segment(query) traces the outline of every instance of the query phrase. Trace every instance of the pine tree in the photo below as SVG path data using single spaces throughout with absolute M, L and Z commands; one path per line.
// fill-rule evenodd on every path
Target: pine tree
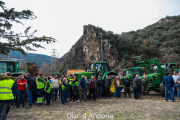
M 52 43 L 57 41 L 54 38 L 50 37 L 43 36 L 41 37 L 37 37 L 33 34 L 35 34 L 37 30 L 36 29 L 33 33 L 29 33 L 29 31 L 31 27 L 28 27 L 24 32 L 24 34 L 20 33 L 16 33 L 15 31 L 11 31 L 11 29 L 14 23 L 21 24 L 23 25 L 24 24 L 20 21 L 24 19 L 31 20 L 37 19 L 36 18 L 36 17 L 32 11 L 28 10 L 19 11 L 15 11 L 15 8 L 13 8 L 9 9 L 5 7 L 5 3 L 2 1 L 0 1 L 0 8 L 2 9 L 0 13 L 0 50 L 0 54 L 7 55 L 9 55 L 10 50 L 15 51 L 20 51 L 23 55 L 27 55 L 25 54 L 25 50 L 34 51 L 36 51 L 35 48 L 45 48 L 36 42 L 46 42 L 47 44 Z M 1 42 L 5 40 L 8 42 Z

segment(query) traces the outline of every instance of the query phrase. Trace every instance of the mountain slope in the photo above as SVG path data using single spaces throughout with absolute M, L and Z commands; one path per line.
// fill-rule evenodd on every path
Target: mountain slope
M 48 64 L 52 63 L 51 62 L 51 57 L 46 55 L 41 54 L 27 53 L 26 52 L 27 56 L 22 55 L 22 53 L 17 51 L 12 51 L 9 53 L 10 57 L 10 58 L 21 59 L 19 63 L 20 65 L 21 63 L 21 66 L 25 65 L 25 62 L 33 63 L 34 61 L 36 64 L 36 66 L 40 68 L 43 63 L 44 62 Z M 3 55 L 2 57 L 4 57 Z
M 157 58 L 161 62 L 167 62 L 167 61 L 176 63 L 176 68 L 180 67 L 180 60 L 179 62 L 180 56 L 180 16 L 175 16 L 171 17 L 167 16 L 168 17 L 164 18 L 153 24 L 148 26 L 141 30 L 127 32 L 120 35 L 119 34 L 115 34 L 111 31 L 106 31 L 101 28 L 90 25 L 84 26 L 84 30 L 83 34 L 79 40 L 73 45 L 71 49 L 57 64 L 58 68 L 61 73 L 65 73 L 67 69 L 83 69 L 85 65 L 88 65 L 88 62 L 98 59 L 101 60 L 100 43 L 100 33 L 103 33 L 102 38 L 103 42 L 104 60 L 110 62 L 111 68 L 116 69 L 120 69 L 134 66 L 130 60 L 129 62 L 130 56 L 138 56 L 143 54 L 151 57 L 149 58 Z

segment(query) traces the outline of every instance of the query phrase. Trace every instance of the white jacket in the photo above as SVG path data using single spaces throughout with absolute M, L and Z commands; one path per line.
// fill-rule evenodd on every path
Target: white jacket
M 58 79 L 52 78 L 51 81 L 51 88 L 59 88 L 59 84 Z

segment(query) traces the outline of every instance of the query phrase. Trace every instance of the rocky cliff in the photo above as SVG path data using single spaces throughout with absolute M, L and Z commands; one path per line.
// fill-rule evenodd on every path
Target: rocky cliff
M 83 34 L 79 40 L 73 45 L 69 52 L 63 56 L 60 60 L 60 64 L 58 61 L 57 65 L 59 70 L 60 68 L 60 73 L 64 73 L 67 69 L 84 69 L 85 66 L 88 66 L 88 64 L 90 61 L 94 61 L 98 59 L 100 62 L 101 58 L 101 37 L 100 33 L 106 33 L 101 28 L 90 25 L 85 25 L 87 26 L 84 26 Z M 119 63 L 118 51 L 116 49 L 112 44 L 110 44 L 109 40 L 102 37 L 103 55 L 103 60 L 109 62 L 112 68 Z
M 91 61 L 95 61 L 96 59 L 101 60 L 101 37 L 100 33 L 102 33 L 104 60 L 110 63 L 111 69 L 113 69 L 117 72 L 124 68 L 132 67 L 134 66 L 130 59 L 131 56 L 147 55 L 149 58 L 153 58 L 158 59 L 160 63 L 165 63 L 168 61 L 172 63 L 176 63 L 176 68 L 180 68 L 180 33 L 180 16 L 174 16 L 170 17 L 163 18 L 154 24 L 148 26 L 143 29 L 135 31 L 132 31 L 120 34 L 115 34 L 111 31 L 106 31 L 101 28 L 92 25 L 88 25 L 84 26 L 83 34 L 79 40 L 72 47 L 69 52 L 62 57 L 59 62 L 57 62 L 58 69 L 61 73 L 65 73 L 67 69 L 83 69 Z

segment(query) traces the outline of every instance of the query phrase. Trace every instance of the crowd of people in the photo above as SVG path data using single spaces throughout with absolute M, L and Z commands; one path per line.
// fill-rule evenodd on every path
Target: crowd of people
M 94 74 L 91 77 L 88 81 L 87 76 L 82 75 L 78 81 L 77 74 L 71 75 L 67 77 L 63 74 L 61 79 L 58 79 L 56 75 L 49 77 L 46 75 L 41 74 L 37 76 L 38 75 L 33 75 L 33 77 L 28 73 L 25 75 L 20 73 L 19 76 L 15 81 L 10 79 L 8 80 L 0 80 L 0 95 L 1 93 L 0 102 L 0 119 L 6 119 L 10 106 L 15 108 L 14 104 L 16 103 L 16 108 L 19 108 L 20 104 L 27 109 L 32 108 L 32 105 L 36 103 L 37 106 L 45 104 L 49 107 L 52 102 L 57 102 L 57 98 L 58 94 L 61 99 L 61 104 L 64 105 L 69 101 L 71 101 L 71 103 L 75 103 L 90 100 L 92 95 L 95 102 L 98 97 L 98 99 L 102 98 L 103 93 L 105 98 L 110 98 L 110 88 L 112 83 L 114 87 L 114 99 L 121 99 L 121 92 L 124 87 L 124 97 L 125 99 L 128 92 L 129 98 L 131 98 L 132 85 L 133 83 L 134 99 L 143 98 L 143 95 L 147 96 L 148 92 L 148 87 L 149 83 L 145 74 L 141 80 L 141 77 L 137 75 L 136 76 L 131 83 L 129 76 L 125 76 L 125 77 L 120 79 L 118 75 L 111 84 L 111 80 L 107 74 L 103 80 L 100 75 L 96 81 Z M 171 98 L 174 103 L 174 94 L 177 89 L 177 97 L 180 98 L 180 77 L 176 71 L 174 71 L 174 76 L 173 74 L 172 78 L 170 73 L 166 73 L 166 75 L 163 79 L 163 83 L 165 87 L 165 101 L 169 101 L 167 100 Z M 25 107 L 25 101 L 27 95 L 29 105 Z M 9 71 L 6 75 L 10 76 Z

